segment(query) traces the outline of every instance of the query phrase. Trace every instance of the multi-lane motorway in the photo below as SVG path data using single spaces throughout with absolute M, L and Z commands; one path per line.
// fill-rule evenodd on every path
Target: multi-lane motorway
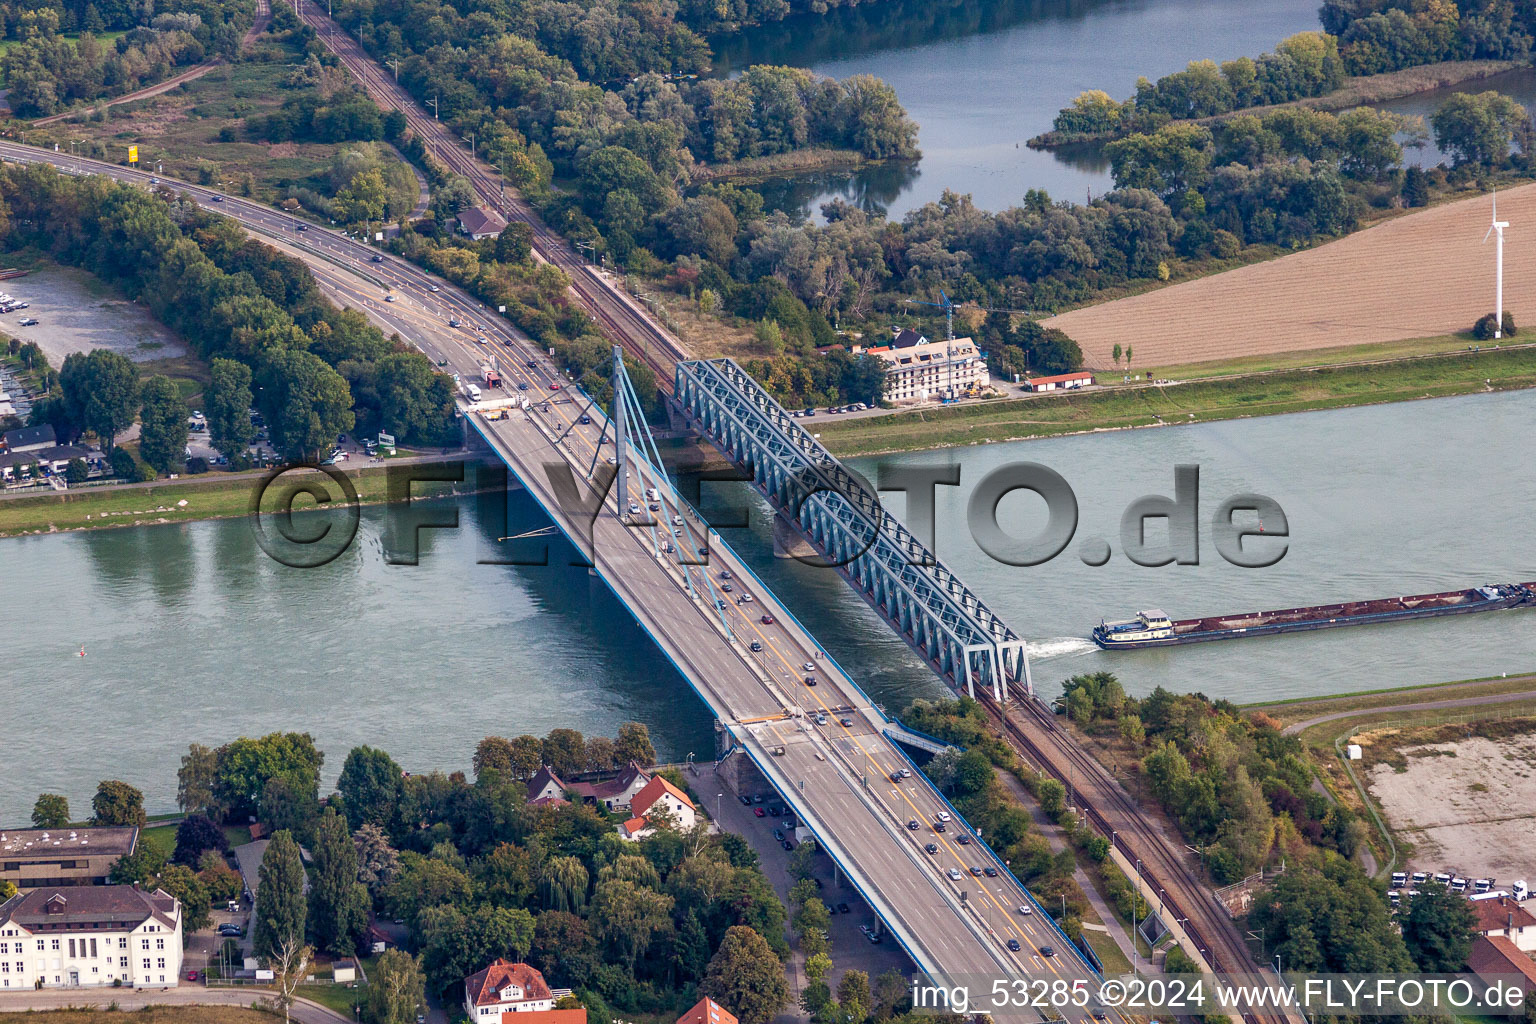
M 298 5 L 302 19 L 316 31 L 318 37 L 382 108 L 403 111 L 411 131 L 422 140 L 435 159 L 470 182 L 482 204 L 510 219 L 528 224 L 532 231 L 535 257 L 558 267 L 568 275 L 577 301 L 595 318 L 611 339 L 624 345 L 628 353 L 652 366 L 662 389 L 671 389 L 674 362 L 688 357 L 676 339 L 658 325 L 624 291 L 574 253 L 563 237 L 548 227 L 523 198 L 514 191 L 508 191 L 496 170 L 477 158 L 448 125 L 426 111 L 397 81 L 395 77 L 366 54 L 356 40 L 344 31 L 312 0 L 306 0 Z
M 891 782 L 907 760 L 882 732 L 883 716 L 747 567 L 676 498 L 664 476 L 644 462 L 633 462 L 632 496 L 657 486 L 661 508 L 652 515 L 664 524 L 679 515 L 696 538 L 708 537 L 709 565 L 686 569 L 662 549 L 667 534 L 634 524 L 611 493 L 594 521 L 555 492 L 547 466 L 564 463 L 584 490 L 592 467 L 605 468 L 602 416 L 511 328 L 458 288 L 392 256 L 373 262 L 378 250 L 338 232 L 312 226 L 301 232 L 292 218 L 268 207 L 196 185 L 166 181 L 161 184 L 237 221 L 303 259 L 329 291 L 420 348 L 446 370 L 474 380 L 483 357 L 494 351 L 507 379 L 505 395 L 530 398 L 531 407 L 493 420 L 471 411 L 472 422 L 595 567 L 850 876 L 924 971 L 953 980 L 1032 976 L 1089 981 L 1087 968 L 1019 885 L 956 820 L 938 832 L 939 817 L 951 809 L 921 775 Z M 98 173 L 149 188 L 149 173 L 0 142 L 0 159 L 51 164 L 73 173 Z M 702 577 L 721 589 L 728 571 L 733 588 L 723 610 L 717 610 Z M 1089 1008 L 1068 1009 L 1067 1019 L 1089 1021 Z

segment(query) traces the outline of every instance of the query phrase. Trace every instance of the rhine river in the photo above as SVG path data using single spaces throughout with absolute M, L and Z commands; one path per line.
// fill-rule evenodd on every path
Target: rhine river
M 144 789 L 151 811 L 172 810 L 178 758 L 192 741 L 213 744 L 275 730 L 310 730 L 326 752 L 328 787 L 351 745 L 384 747 L 409 771 L 465 769 L 482 735 L 542 734 L 559 725 L 610 736 L 625 719 L 646 722 L 663 757 L 711 756 L 710 714 L 620 605 L 557 543 L 549 567 L 488 566 L 497 538 L 538 528 L 542 514 L 518 492 L 506 523 L 466 498 L 458 531 L 424 531 L 418 566 L 385 564 L 382 510 L 366 510 L 356 545 L 327 568 L 295 571 L 268 560 L 243 519 L 3 540 L 0 585 L 11 640 L 0 677 L 7 712 L 0 721 L 0 825 L 23 821 L 38 791 L 63 792 L 81 812 L 99 779 L 121 777 Z M 1443 681 L 1536 669 L 1536 611 L 1519 611 L 1139 652 L 1098 652 L 1085 638 L 1095 622 L 1154 606 L 1181 617 L 1426 592 L 1508 580 L 1536 580 L 1528 520 L 1536 493 L 1527 444 L 1536 429 L 1536 392 L 1516 392 L 1287 416 L 954 449 L 896 457 L 905 462 L 958 462 L 962 486 L 939 489 L 937 546 L 941 556 L 1032 644 L 1035 684 L 1052 697 L 1071 674 L 1112 669 L 1135 694 L 1159 685 L 1245 702 Z M 772 557 L 765 509 L 742 484 L 707 491 L 705 512 L 749 504 L 750 527 L 723 533 L 874 698 L 896 711 L 913 697 L 942 695 L 938 682 L 833 573 Z M 1067 478 L 1081 507 L 1077 538 L 1055 562 L 1028 570 L 994 563 L 973 544 L 964 527 L 964 503 L 979 479 L 998 465 L 1024 460 L 1047 464 Z M 1143 568 L 1120 554 L 1119 514 L 1142 494 L 1171 493 L 1174 465 L 1201 466 L 1201 565 Z M 1290 519 L 1290 552 L 1272 569 L 1237 569 L 1220 560 L 1209 537 L 1209 520 L 1223 497 L 1254 491 L 1275 498 Z M 1028 496 L 1012 496 L 1000 508 L 1005 526 L 1022 537 L 1036 532 L 1043 518 Z M 1076 558 L 1078 541 L 1098 534 L 1116 551 L 1105 566 L 1091 569 Z M 855 463 L 873 476 L 878 459 Z
M 976 205 L 989 211 L 1020 205 L 1027 189 L 1044 188 L 1056 198 L 1079 202 L 1113 188 L 1107 161 L 1098 152 L 1030 151 L 1024 141 L 1049 129 L 1057 112 L 1083 90 L 1098 88 L 1121 100 L 1134 93 L 1138 76 L 1154 78 L 1183 68 L 1191 60 L 1258 56 L 1292 33 L 1320 29 L 1315 0 L 965 0 L 890 0 L 797 17 L 713 41 L 717 73 L 732 74 L 753 63 L 796 65 L 839 79 L 866 72 L 887 81 L 919 128 L 920 161 L 876 166 L 853 172 L 827 172 L 770 181 L 762 188 L 770 206 L 806 217 L 836 195 L 895 218 L 950 191 L 972 194 Z

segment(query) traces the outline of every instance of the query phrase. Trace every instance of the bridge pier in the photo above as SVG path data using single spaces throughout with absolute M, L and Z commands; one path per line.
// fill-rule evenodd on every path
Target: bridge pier
M 782 514 L 775 512 L 773 516 L 773 551 L 776 558 L 790 558 L 803 559 L 821 557 L 814 547 L 795 526 L 788 521 Z

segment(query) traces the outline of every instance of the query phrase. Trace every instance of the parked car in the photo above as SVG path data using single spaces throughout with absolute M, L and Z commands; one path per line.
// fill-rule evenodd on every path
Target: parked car
M 836 908 L 838 913 L 843 914 L 847 914 L 851 912 L 849 905 L 845 902 L 838 903 Z
M 761 818 L 766 816 L 766 811 L 761 807 L 754 807 L 754 816 Z

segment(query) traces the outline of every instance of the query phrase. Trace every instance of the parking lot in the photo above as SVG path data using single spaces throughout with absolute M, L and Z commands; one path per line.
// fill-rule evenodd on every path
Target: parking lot
M 189 354 L 186 344 L 153 317 L 148 308 L 118 296 L 100 280 L 79 269 L 48 265 L 22 277 L 4 282 L 0 289 L 29 304 L 26 309 L 0 316 L 0 330 L 24 341 L 37 342 L 54 368 L 60 368 L 68 354 L 106 347 L 138 363 Z M 19 326 L 21 318 L 37 319 L 37 325 Z
M 892 968 L 905 974 L 915 967 L 900 946 L 888 936 L 873 944 L 859 926 L 879 930 L 880 921 L 825 854 L 816 855 L 813 877 L 821 884 L 820 895 L 832 913 L 829 935 L 834 968 L 827 980 L 834 990 L 843 972 L 850 969 L 865 971 L 871 979 Z M 763 802 L 744 805 L 723 778 L 710 776 L 707 764 L 692 781 L 695 791 L 706 798 L 710 814 L 718 813 L 720 827 L 745 837 L 759 856 L 760 864 L 781 900 L 787 901 L 789 890 L 796 880 L 789 872 L 790 854 L 773 835 L 775 828 L 790 836 L 791 831 L 782 812 L 783 801 L 766 785 L 747 794 L 748 798 L 761 797 Z M 806 982 L 797 959 L 792 974 L 797 994 Z M 769 809 L 779 805 L 782 813 L 775 818 Z M 760 807 L 764 812 L 761 818 L 755 813 Z

